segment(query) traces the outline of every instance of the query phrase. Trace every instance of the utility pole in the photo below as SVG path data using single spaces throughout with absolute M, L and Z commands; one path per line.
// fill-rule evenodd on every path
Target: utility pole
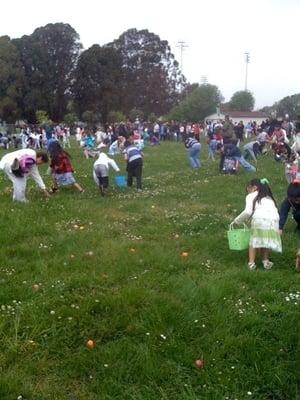
M 247 91 L 247 87 L 248 71 L 248 65 L 250 61 L 250 54 L 249 52 L 245 52 L 246 69 L 245 80 L 245 91 Z
M 185 43 L 187 42 L 182 41 L 178 41 L 177 45 L 175 46 L 180 48 L 180 65 L 182 75 L 183 73 L 183 53 L 184 49 L 188 47 L 189 46 Z

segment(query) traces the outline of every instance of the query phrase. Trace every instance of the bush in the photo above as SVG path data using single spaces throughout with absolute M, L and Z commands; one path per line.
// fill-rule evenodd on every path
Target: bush
M 48 115 L 46 111 L 42 110 L 37 110 L 36 113 L 36 119 L 38 124 L 43 125 L 50 125 L 52 122 Z
M 120 111 L 110 111 L 108 114 L 108 119 L 107 117 L 108 122 L 115 123 L 119 123 L 126 120 L 127 119 L 124 113 Z
M 88 124 L 94 124 L 100 121 L 101 117 L 102 116 L 98 113 L 93 112 L 93 111 L 88 110 L 84 112 L 83 112 L 82 116 L 82 120 Z
M 134 122 L 136 119 L 143 120 L 144 116 L 144 114 L 142 110 L 135 108 L 134 108 L 130 111 L 129 116 L 130 121 Z
M 63 120 L 67 125 L 72 126 L 79 120 L 78 116 L 74 113 L 69 113 L 65 115 Z

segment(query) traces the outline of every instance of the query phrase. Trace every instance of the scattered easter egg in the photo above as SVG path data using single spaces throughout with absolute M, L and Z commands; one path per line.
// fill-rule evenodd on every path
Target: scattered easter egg
M 40 288 L 39 284 L 33 284 L 32 287 L 32 289 L 36 291 L 40 289 Z
M 203 360 L 199 359 L 197 359 L 196 358 L 195 363 L 196 368 L 200 369 L 203 368 Z
M 182 252 L 181 255 L 183 257 L 188 257 L 189 253 L 187 252 Z
M 94 349 L 94 341 L 90 339 L 90 341 L 89 339 L 86 343 L 87 347 L 92 349 L 93 347 Z
M 130 251 L 131 253 L 135 253 L 136 251 L 136 249 L 135 248 L 131 248 Z

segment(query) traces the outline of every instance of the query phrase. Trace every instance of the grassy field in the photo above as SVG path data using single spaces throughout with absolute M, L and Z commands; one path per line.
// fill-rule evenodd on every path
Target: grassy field
M 86 160 L 74 143 L 71 153 L 77 180 L 86 190 L 82 195 L 71 189 L 62 189 L 47 201 L 31 181 L 28 190 L 29 204 L 16 204 L 11 201 L 10 183 L 1 171 L 0 178 L 0 222 L 0 399 L 64 400 L 121 399 L 144 400 L 246 399 L 265 400 L 299 400 L 299 275 L 294 270 L 294 255 L 300 239 L 294 231 L 295 224 L 290 218 L 283 235 L 283 254 L 271 254 L 274 269 L 265 272 L 260 264 L 256 271 L 247 270 L 247 251 L 235 252 L 229 250 L 226 235 L 228 224 L 244 207 L 245 185 L 251 177 L 267 177 L 279 204 L 283 200 L 286 188 L 283 167 L 268 155 L 258 161 L 258 174 L 250 174 L 240 169 L 237 176 L 223 176 L 218 173 L 218 162 L 206 161 L 207 149 L 202 149 L 203 167 L 199 170 L 191 170 L 182 144 L 166 143 L 145 149 L 144 190 L 140 194 L 134 189 L 114 187 L 112 172 L 109 196 L 101 198 L 91 178 L 92 160 Z M 125 162 L 117 156 L 120 169 L 125 175 Z M 195 359 L 203 359 L 203 368 L 195 368 Z M 89 339 L 94 341 L 94 348 L 88 348 L 86 344 Z M 44 175 L 45 183 L 50 187 L 50 176 Z

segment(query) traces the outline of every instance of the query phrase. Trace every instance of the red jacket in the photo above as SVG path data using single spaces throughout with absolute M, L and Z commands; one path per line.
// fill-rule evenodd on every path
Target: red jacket
M 73 169 L 70 162 L 68 157 L 66 153 L 64 152 L 63 152 L 59 154 L 51 160 L 50 166 L 53 171 L 58 174 L 61 174 L 69 172 L 73 172 Z

